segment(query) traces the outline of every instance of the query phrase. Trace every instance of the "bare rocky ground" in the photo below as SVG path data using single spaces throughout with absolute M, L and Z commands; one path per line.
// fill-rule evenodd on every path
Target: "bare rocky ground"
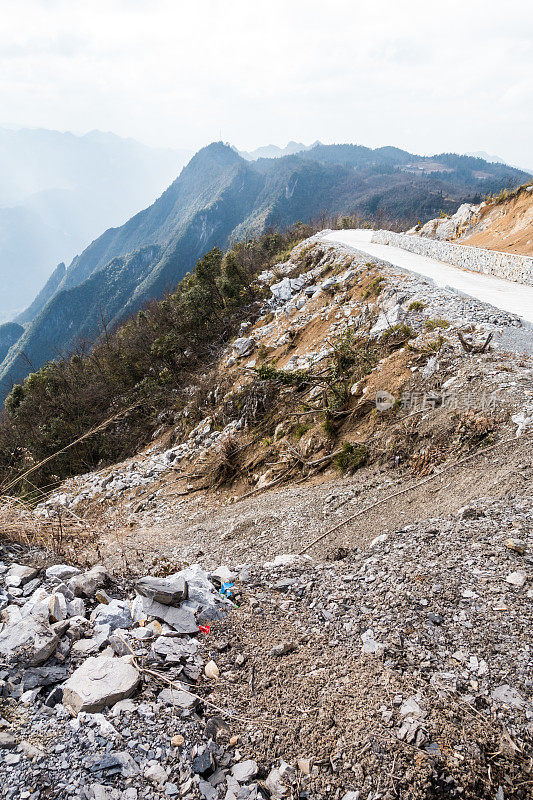
M 21 657 L 3 673 L 2 778 L 7 798 L 30 797 L 128 798 L 141 797 L 273 797 L 352 798 L 528 797 L 532 786 L 531 739 L 533 725 L 531 640 L 533 585 L 532 498 L 519 493 L 502 500 L 482 498 L 449 515 L 427 519 L 382 534 L 364 546 L 332 546 L 324 559 L 292 555 L 250 565 L 225 560 L 233 607 L 221 618 L 210 622 L 209 634 L 177 636 L 170 627 L 139 627 L 129 616 L 128 581 L 107 586 L 109 605 L 100 604 L 78 640 L 79 616 L 52 625 L 58 637 L 55 653 L 36 669 Z M 129 650 L 121 647 L 122 637 L 134 650 L 142 681 L 129 700 L 77 713 L 65 678 L 92 653 L 129 660 Z M 30 580 L 54 594 L 68 591 L 41 574 Z M 31 602 L 23 585 L 20 595 L 11 586 L 10 611 Z M 206 663 L 214 661 L 216 681 L 205 676 Z M 175 697 L 164 693 L 165 681 L 174 681 Z M 86 597 L 86 616 L 97 601 Z M 20 554 L 5 552 L 6 561 Z
M 131 800 L 171 797 L 240 800 L 257 797 L 349 800 L 471 798 L 529 798 L 533 789 L 532 621 L 533 575 L 531 422 L 533 398 L 528 332 L 518 320 L 386 266 L 368 265 L 352 253 L 313 242 L 303 245 L 315 266 L 293 279 L 291 261 L 270 277 L 272 298 L 257 325 L 247 327 L 221 360 L 220 373 L 234 381 L 234 391 L 245 389 L 262 345 L 279 370 L 318 368 L 331 354 L 331 337 L 363 328 L 376 338 L 392 325 L 407 323 L 415 330 L 414 346 L 384 356 L 355 388 L 338 439 L 365 443 L 373 457 L 352 475 L 341 475 L 328 457 L 335 445 L 324 439 L 320 413 L 298 441 L 273 416 L 270 429 L 258 432 L 239 415 L 218 425 L 219 404 L 171 437 L 163 425 L 160 437 L 133 460 L 69 481 L 37 509 L 38 519 L 79 519 L 79 538 L 56 542 L 62 556 L 27 546 L 3 545 L 0 575 L 0 781 L 7 799 Z M 196 476 L 213 469 L 213 456 L 231 434 L 250 449 L 243 475 L 228 486 L 198 487 Z M 380 390 L 409 402 L 381 413 L 374 400 Z M 481 346 L 491 332 L 494 340 L 487 351 L 466 353 L 457 336 Z M 267 488 L 280 466 L 293 470 L 284 483 Z M 325 471 L 293 467 L 325 456 Z M 427 342 L 441 331 L 445 340 L 435 352 Z M 385 288 L 374 297 L 366 294 L 379 277 Z M 146 575 L 166 579 L 167 583 L 139 582 Z M 58 563 L 75 564 L 81 573 L 71 573 Z

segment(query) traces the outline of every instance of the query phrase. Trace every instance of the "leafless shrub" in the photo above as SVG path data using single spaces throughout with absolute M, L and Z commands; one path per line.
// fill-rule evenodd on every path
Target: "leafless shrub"
M 36 547 L 57 555 L 64 555 L 68 553 L 75 553 L 80 544 L 90 540 L 91 536 L 89 528 L 86 523 L 73 517 L 69 519 L 65 514 L 59 511 L 49 518 L 40 518 L 35 515 L 32 509 L 17 498 L 3 495 L 0 499 L 0 540 L 16 542 L 26 547 Z
M 240 472 L 239 448 L 235 439 L 230 436 L 224 440 L 218 451 L 215 462 L 212 466 L 211 472 L 212 478 L 212 486 L 217 487 L 231 484 Z

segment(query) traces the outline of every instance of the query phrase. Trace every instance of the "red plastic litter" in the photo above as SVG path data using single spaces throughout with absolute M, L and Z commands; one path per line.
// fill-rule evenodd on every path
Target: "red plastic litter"
M 200 625 L 199 627 L 199 631 L 205 634 L 209 634 L 210 632 L 210 626 L 208 625 Z

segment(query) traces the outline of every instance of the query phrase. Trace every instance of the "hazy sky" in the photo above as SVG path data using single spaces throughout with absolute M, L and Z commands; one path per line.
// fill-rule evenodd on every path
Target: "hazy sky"
M 438 0 L 320 0 L 245 0 L 2 0 L 0 7 L 0 123 L 84 132 L 97 127 L 152 144 L 195 149 L 215 139 L 229 140 L 243 150 L 269 143 L 284 145 L 288 140 L 361 143 L 371 146 L 393 144 L 418 153 L 481 150 L 533 168 L 533 5 L 531 0 Z

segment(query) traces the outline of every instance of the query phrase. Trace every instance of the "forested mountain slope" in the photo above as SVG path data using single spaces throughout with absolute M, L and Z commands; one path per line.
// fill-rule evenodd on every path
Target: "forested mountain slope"
M 445 154 L 426 159 L 389 146 L 375 150 L 355 145 L 318 145 L 302 153 L 275 159 L 244 160 L 231 146 L 215 142 L 198 152 L 166 191 L 154 203 L 121 226 L 107 230 L 74 259 L 63 275 L 59 267 L 32 306 L 19 319 L 28 324 L 21 338 L 12 346 L 0 368 L 0 394 L 4 395 L 30 371 L 82 343 L 91 343 L 103 326 L 111 328 L 150 301 L 173 289 L 201 256 L 215 246 L 226 248 L 228 243 L 271 228 L 285 228 L 298 220 L 307 221 L 327 215 L 329 219 L 349 215 L 365 218 L 379 226 L 407 225 L 445 210 L 454 210 L 460 201 L 480 199 L 483 194 L 523 182 L 527 175 L 505 165 L 487 163 L 475 158 Z

